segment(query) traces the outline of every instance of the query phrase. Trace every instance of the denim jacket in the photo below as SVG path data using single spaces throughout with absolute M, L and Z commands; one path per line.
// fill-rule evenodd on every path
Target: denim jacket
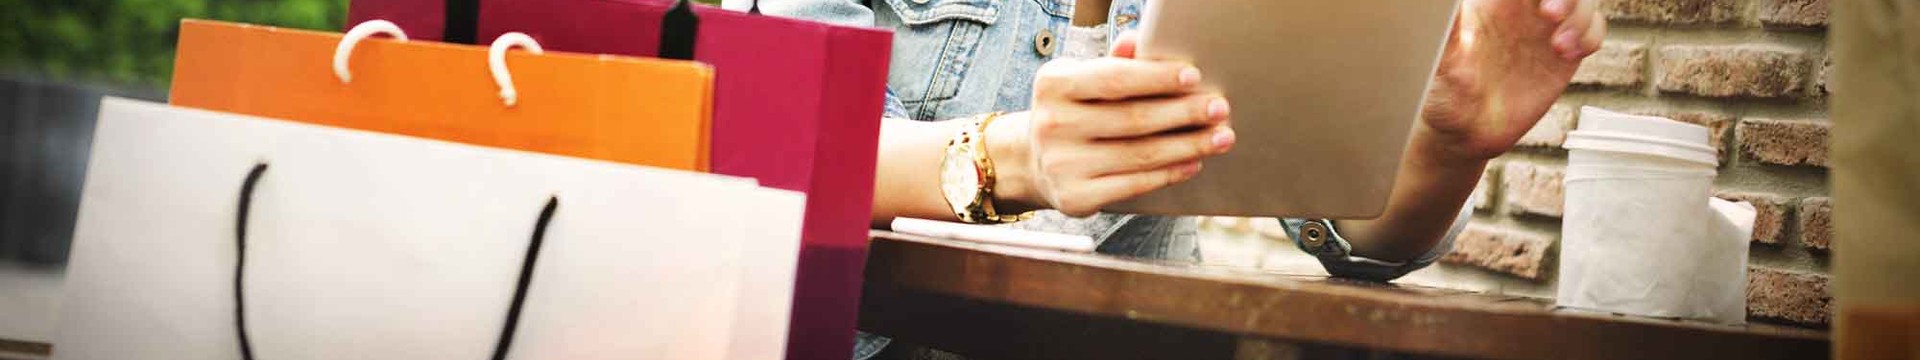
M 1105 55 L 1106 40 L 1139 26 L 1145 0 L 1113 0 L 1105 26 L 1089 29 L 1070 26 L 1074 0 L 765 0 L 758 3 L 763 13 L 846 25 L 878 27 L 895 31 L 887 91 L 887 117 L 936 122 L 997 111 L 1024 111 L 1030 106 L 1033 76 L 1041 64 L 1057 57 L 1089 57 Z M 1022 228 L 1087 235 L 1097 240 L 1099 253 L 1154 259 L 1199 262 L 1196 218 L 1117 214 L 1101 214 L 1081 220 L 1044 210 L 1036 218 L 1013 225 Z M 1472 213 L 1464 208 L 1441 243 L 1419 259 L 1406 263 L 1386 263 L 1348 256 L 1319 256 L 1328 271 L 1337 276 L 1386 281 L 1426 266 L 1451 250 L 1452 240 Z M 887 339 L 862 333 L 854 353 L 857 360 L 873 356 L 887 344 Z M 1281 224 L 1301 248 L 1299 232 L 1303 219 L 1285 219 Z M 743 8 L 748 0 L 727 0 L 728 8 Z M 1345 247 L 1346 241 L 1335 234 L 1332 240 Z

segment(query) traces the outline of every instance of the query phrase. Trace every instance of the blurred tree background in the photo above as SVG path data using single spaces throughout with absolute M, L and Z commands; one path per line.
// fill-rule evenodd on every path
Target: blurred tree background
M 164 89 L 170 80 L 179 21 L 184 18 L 215 19 L 287 27 L 338 31 L 346 16 L 347 0 L 0 0 L 0 41 L 0 73 L 38 77 L 61 82 L 100 83 L 111 86 Z
M 341 31 L 349 0 L 0 0 L 0 30 L 0 75 L 21 75 L 68 83 L 91 83 L 119 87 L 165 89 L 170 78 L 179 21 L 184 18 L 212 19 L 284 27 Z M 718 0 L 696 0 L 703 3 L 718 4 Z

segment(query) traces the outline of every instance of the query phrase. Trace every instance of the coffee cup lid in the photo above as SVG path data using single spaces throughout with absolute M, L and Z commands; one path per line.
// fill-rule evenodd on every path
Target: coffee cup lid
M 1705 127 L 1660 117 L 1625 114 L 1588 106 L 1582 108 L 1577 129 L 1569 133 L 1564 147 L 1573 150 L 1599 150 L 1659 156 L 1713 166 L 1719 164 L 1714 149 L 1708 145 L 1709 133 Z

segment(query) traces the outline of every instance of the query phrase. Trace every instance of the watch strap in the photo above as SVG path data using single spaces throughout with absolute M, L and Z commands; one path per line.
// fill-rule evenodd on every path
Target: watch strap
M 980 224 L 1002 224 L 1016 222 L 1032 218 L 1033 212 L 1018 214 L 1001 214 L 995 207 L 998 198 L 994 192 L 997 182 L 997 171 L 987 150 L 985 136 L 987 128 L 1004 113 L 994 112 L 975 117 L 949 142 L 949 146 L 965 146 L 971 148 L 967 153 L 972 154 L 974 166 L 979 175 L 975 197 L 971 203 L 956 208 L 955 214 L 962 222 Z

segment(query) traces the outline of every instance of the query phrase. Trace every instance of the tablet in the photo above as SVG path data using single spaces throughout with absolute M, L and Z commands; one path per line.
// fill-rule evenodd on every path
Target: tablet
M 1202 70 L 1204 86 L 1223 92 L 1233 106 L 1232 123 L 1238 139 L 1232 152 L 1206 160 L 1203 170 L 1191 180 L 1103 209 L 1112 212 L 1144 214 L 1372 218 L 1382 213 L 1458 7 L 1457 0 L 1148 0 L 1137 55 L 1146 59 L 1189 61 Z

